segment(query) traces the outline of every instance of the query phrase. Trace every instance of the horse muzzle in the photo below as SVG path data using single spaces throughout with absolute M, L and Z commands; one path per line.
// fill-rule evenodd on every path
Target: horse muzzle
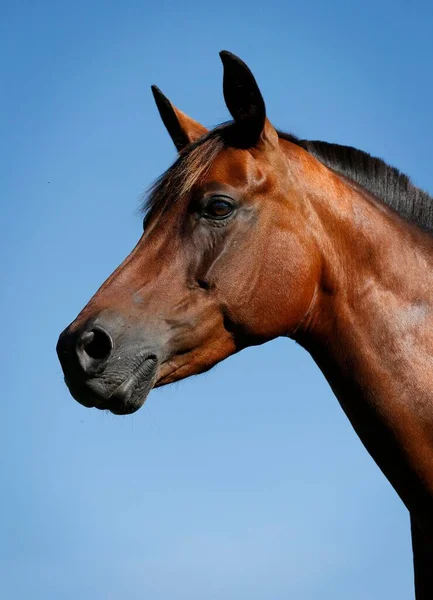
M 129 325 L 120 315 L 100 315 L 80 326 L 75 322 L 62 332 L 57 343 L 57 353 L 63 370 L 65 381 L 72 396 L 84 406 L 110 410 L 113 414 L 131 414 L 141 407 L 156 381 L 160 357 L 159 345 L 146 336 L 142 328 Z

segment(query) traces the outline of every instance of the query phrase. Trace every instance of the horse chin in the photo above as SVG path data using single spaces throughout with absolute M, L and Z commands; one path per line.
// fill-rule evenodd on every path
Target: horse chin
M 155 383 L 157 370 L 157 361 L 155 357 L 150 357 L 140 365 L 140 367 L 123 377 L 121 383 L 114 386 L 107 386 L 106 377 L 96 378 L 90 379 L 85 383 L 78 387 L 71 385 L 65 377 L 65 381 L 71 394 L 77 402 L 88 408 L 96 408 L 100 410 L 107 410 L 116 415 L 125 415 L 134 413 L 142 406 Z M 120 378 L 118 372 L 116 378 Z

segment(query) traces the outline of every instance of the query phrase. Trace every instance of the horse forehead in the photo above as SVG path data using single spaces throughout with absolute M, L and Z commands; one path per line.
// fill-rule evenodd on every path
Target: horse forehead
M 207 181 L 218 181 L 235 186 L 245 184 L 256 173 L 258 166 L 252 156 L 247 150 L 243 150 L 232 148 L 224 148 L 212 163 L 207 173 L 206 178 Z

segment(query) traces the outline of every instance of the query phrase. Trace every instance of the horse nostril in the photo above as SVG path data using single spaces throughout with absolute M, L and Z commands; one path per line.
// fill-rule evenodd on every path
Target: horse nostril
M 96 361 L 100 361 L 108 358 L 113 350 L 113 343 L 111 337 L 103 330 L 99 328 L 96 328 L 84 333 L 81 337 L 80 342 L 85 353 L 92 359 Z

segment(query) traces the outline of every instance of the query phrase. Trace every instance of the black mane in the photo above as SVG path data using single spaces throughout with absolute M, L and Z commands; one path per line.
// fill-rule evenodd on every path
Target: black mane
M 385 163 L 382 159 L 374 157 L 367 153 L 352 147 L 319 141 L 301 140 L 290 134 L 279 132 L 279 137 L 298 145 L 304 148 L 326 166 L 355 182 L 408 221 L 413 223 L 433 235 L 433 199 L 429 194 L 412 184 L 408 176 L 402 173 L 396 168 Z

